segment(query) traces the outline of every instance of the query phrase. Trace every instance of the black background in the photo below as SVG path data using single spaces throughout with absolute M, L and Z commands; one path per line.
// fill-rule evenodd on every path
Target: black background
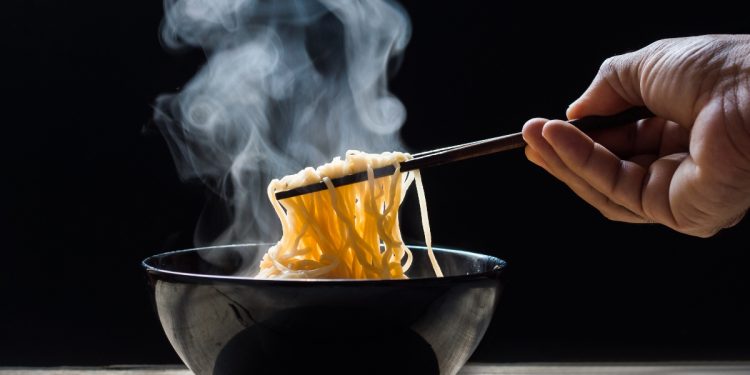
M 166 53 L 157 39 L 163 5 L 158 1 L 122 2 L 100 1 L 10 1 L 0 15 L 2 27 L 2 188 L 2 263 L 0 274 L 0 365 L 86 365 L 124 363 L 178 363 L 149 302 L 139 261 L 157 252 L 192 246 L 192 231 L 207 195 L 202 186 L 180 182 L 162 136 L 149 124 L 155 97 L 183 86 L 203 61 L 202 52 Z M 485 361 L 525 361 L 750 359 L 749 220 L 708 240 L 688 237 L 657 226 L 631 225 L 607 221 L 558 182 L 525 160 L 521 150 L 424 171 L 435 244 L 492 253 L 508 261 L 506 288 L 493 323 L 473 359 Z M 465 1 L 448 2 L 412 1 L 404 3 L 413 21 L 413 36 L 401 69 L 392 82 L 392 90 L 405 103 L 409 116 L 401 134 L 411 150 L 416 151 L 518 131 L 526 119 L 536 116 L 562 117 L 568 104 L 585 89 L 605 57 L 639 48 L 659 38 L 714 33 L 750 33 L 745 11 L 715 1 L 694 9 L 686 3 L 658 9 L 646 2 L 593 5 Z M 414 220 L 406 220 L 405 235 L 418 240 L 420 233 Z M 403 215 L 416 212 L 413 200 L 405 204 Z

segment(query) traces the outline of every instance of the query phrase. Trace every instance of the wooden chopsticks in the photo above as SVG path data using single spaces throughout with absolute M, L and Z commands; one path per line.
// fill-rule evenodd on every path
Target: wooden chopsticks
M 522 134 L 519 132 L 511 134 L 437 149 L 413 154 L 413 158 L 399 164 L 402 172 L 436 166 L 444 164 L 524 147 L 527 143 L 522 139 Z M 568 121 L 573 125 L 585 132 L 619 126 L 655 116 L 650 110 L 643 106 L 630 108 L 617 114 L 604 116 L 589 116 Z M 325 190 L 326 186 L 322 181 L 308 185 L 275 193 L 276 199 L 280 200 L 304 194 Z M 338 178 L 331 179 L 332 184 L 337 187 L 367 180 L 367 172 L 363 171 Z M 375 178 L 391 175 L 395 172 L 395 166 L 387 166 L 373 170 Z

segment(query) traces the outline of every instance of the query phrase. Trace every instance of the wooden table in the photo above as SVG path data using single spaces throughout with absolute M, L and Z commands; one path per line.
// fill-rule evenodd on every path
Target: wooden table
M 484 364 L 475 363 L 469 364 L 459 373 L 463 375 L 607 375 L 697 375 L 750 374 L 750 362 L 738 362 L 734 363 L 650 363 L 638 364 L 634 363 L 612 364 Z M 0 367 L 0 375 L 132 375 L 192 375 L 185 367 L 175 366 L 129 366 L 92 367 L 22 368 L 6 368 Z

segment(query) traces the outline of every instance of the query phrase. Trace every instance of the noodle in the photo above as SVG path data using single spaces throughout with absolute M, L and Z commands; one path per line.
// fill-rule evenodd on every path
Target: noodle
M 282 224 L 282 237 L 279 242 L 270 248 L 261 261 L 258 278 L 305 278 L 368 279 L 402 279 L 413 262 L 411 251 L 403 243 L 399 227 L 398 210 L 411 183 L 416 181 L 423 227 L 430 260 L 437 276 L 442 277 L 442 273 L 432 251 L 430 233 L 423 187 L 418 171 L 404 174 L 400 172 L 399 163 L 409 159 L 408 154 L 398 152 L 377 154 L 369 154 L 357 151 L 347 151 L 344 161 L 337 157 L 333 161 L 315 169 L 307 168 L 296 174 L 273 180 L 268 187 L 269 198 Z M 288 190 L 321 181 L 326 184 L 327 190 L 291 197 L 278 202 L 275 197 L 276 192 Z M 333 186 L 330 179 L 367 170 L 368 181 L 337 187 Z M 395 174 L 376 179 L 372 170 L 389 165 L 395 165 Z

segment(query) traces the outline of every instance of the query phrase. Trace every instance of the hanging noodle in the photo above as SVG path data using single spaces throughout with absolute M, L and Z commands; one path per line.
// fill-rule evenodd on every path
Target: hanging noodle
M 347 151 L 344 161 L 337 157 L 333 161 L 315 169 L 307 168 L 296 174 L 273 180 L 268 187 L 269 198 L 282 224 L 282 239 L 270 248 L 261 261 L 258 278 L 287 278 L 392 279 L 408 278 L 405 274 L 413 262 L 411 251 L 403 244 L 398 221 L 398 210 L 409 186 L 416 180 L 423 227 L 430 260 L 437 276 L 442 277 L 442 273 L 432 251 L 431 240 L 424 193 L 419 172 L 401 174 L 398 163 L 410 159 L 408 154 L 398 152 L 377 154 L 369 154 L 357 151 Z M 327 190 L 287 198 L 281 201 L 276 200 L 275 193 L 314 183 L 322 180 L 327 186 Z M 368 175 L 367 181 L 338 187 L 332 186 L 331 179 L 366 170 Z M 373 169 L 394 164 L 396 171 L 392 176 L 374 178 Z

